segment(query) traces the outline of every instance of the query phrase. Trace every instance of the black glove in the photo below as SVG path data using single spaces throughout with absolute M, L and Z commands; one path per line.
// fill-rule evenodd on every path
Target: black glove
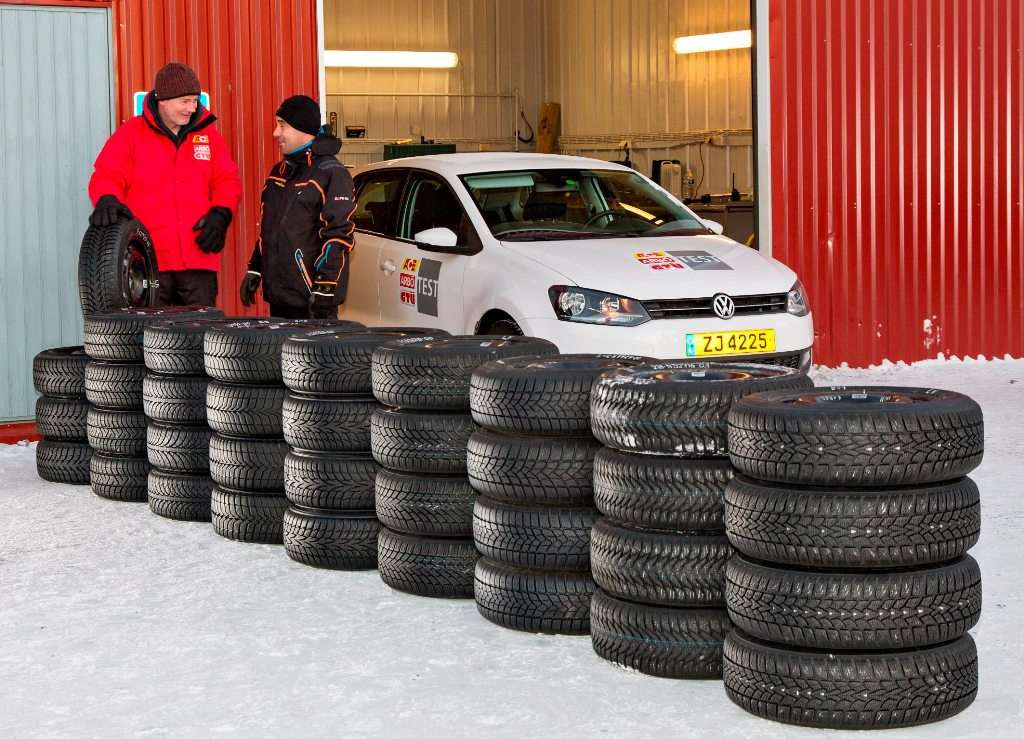
M 208 253 L 218 253 L 223 250 L 228 227 L 232 219 L 231 211 L 225 207 L 213 206 L 207 214 L 193 225 L 193 231 L 201 231 L 196 238 L 196 242 L 202 251 Z
M 245 275 L 241 283 L 239 292 L 241 301 L 244 306 L 248 307 L 252 306 L 255 302 L 256 293 L 259 288 L 261 281 L 261 273 L 249 270 Z
M 100 197 L 89 219 L 90 225 L 100 227 L 112 226 L 123 220 L 129 220 L 135 217 L 129 208 L 113 195 L 105 195 Z
M 337 318 L 338 309 L 334 296 L 335 283 L 318 281 L 314 283 L 314 289 L 311 293 L 309 299 L 309 317 L 315 319 L 326 319 Z

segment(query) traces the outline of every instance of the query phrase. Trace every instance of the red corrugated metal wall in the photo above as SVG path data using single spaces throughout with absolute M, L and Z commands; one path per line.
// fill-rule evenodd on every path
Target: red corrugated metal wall
M 168 61 L 183 61 L 194 68 L 211 97 L 211 108 L 241 170 L 244 192 L 241 206 L 232 225 L 221 268 L 219 304 L 231 315 L 244 312 L 238 297 L 238 284 L 256 236 L 260 190 L 267 172 L 280 155 L 271 137 L 275 108 L 284 97 L 301 92 L 318 98 L 316 0 L 211 0 L 202 3 L 191 0 L 113 0 L 118 120 L 123 121 L 132 115 L 131 92 L 151 89 L 155 72 Z
M 911 361 L 937 356 L 1024 356 L 1024 56 L 1024 6 L 1017 0 L 772 0 L 769 13 L 772 152 L 772 254 L 797 270 L 808 289 L 816 323 L 816 362 L 861 366 L 886 359 Z

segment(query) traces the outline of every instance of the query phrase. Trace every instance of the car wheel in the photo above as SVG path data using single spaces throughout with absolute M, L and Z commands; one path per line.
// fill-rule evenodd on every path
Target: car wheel
M 510 318 L 502 318 L 492 322 L 484 329 L 479 332 L 483 335 L 489 335 L 506 336 L 511 335 L 520 336 L 525 334 L 516 321 Z

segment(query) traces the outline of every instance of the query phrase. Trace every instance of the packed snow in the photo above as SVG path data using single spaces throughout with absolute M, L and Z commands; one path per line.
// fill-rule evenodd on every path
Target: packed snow
M 823 732 L 767 722 L 744 713 L 726 698 L 721 682 L 670 681 L 615 668 L 594 655 L 588 637 L 551 637 L 504 630 L 480 618 L 472 602 L 425 599 L 393 592 L 373 573 L 347 573 L 312 569 L 290 561 L 281 547 L 237 543 L 217 537 L 208 524 L 174 522 L 152 515 L 144 504 L 115 503 L 93 496 L 88 488 L 50 484 L 36 478 L 33 445 L 0 446 L 0 470 L 5 506 L 0 535 L 0 737 L 209 737 L 213 736 L 392 737 L 807 737 Z M 974 706 L 944 723 L 886 732 L 885 737 L 1018 737 L 1024 713 L 1022 572 L 1024 537 L 1024 360 L 934 360 L 910 366 L 889 363 L 869 370 L 817 369 L 817 384 L 877 384 L 939 387 L 962 391 L 979 400 L 985 412 L 987 449 L 983 465 L 972 475 L 982 490 L 983 530 L 974 554 L 983 569 L 984 611 L 974 635 L 980 650 L 980 691 Z

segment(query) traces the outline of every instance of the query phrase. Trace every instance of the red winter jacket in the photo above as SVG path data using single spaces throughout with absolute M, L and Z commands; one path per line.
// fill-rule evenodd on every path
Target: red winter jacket
M 218 270 L 221 255 L 202 252 L 194 240 L 198 234 L 191 227 L 214 206 L 226 207 L 234 212 L 241 198 L 241 183 L 238 170 L 223 139 L 213 126 L 216 117 L 200 106 L 190 123 L 175 137 L 160 123 L 152 93 L 145 100 L 143 114 L 127 121 L 109 138 L 96 160 L 89 186 L 89 195 L 94 205 L 104 195 L 113 195 L 123 202 L 148 229 L 152 238 L 160 271 L 176 271 L 190 269 Z

